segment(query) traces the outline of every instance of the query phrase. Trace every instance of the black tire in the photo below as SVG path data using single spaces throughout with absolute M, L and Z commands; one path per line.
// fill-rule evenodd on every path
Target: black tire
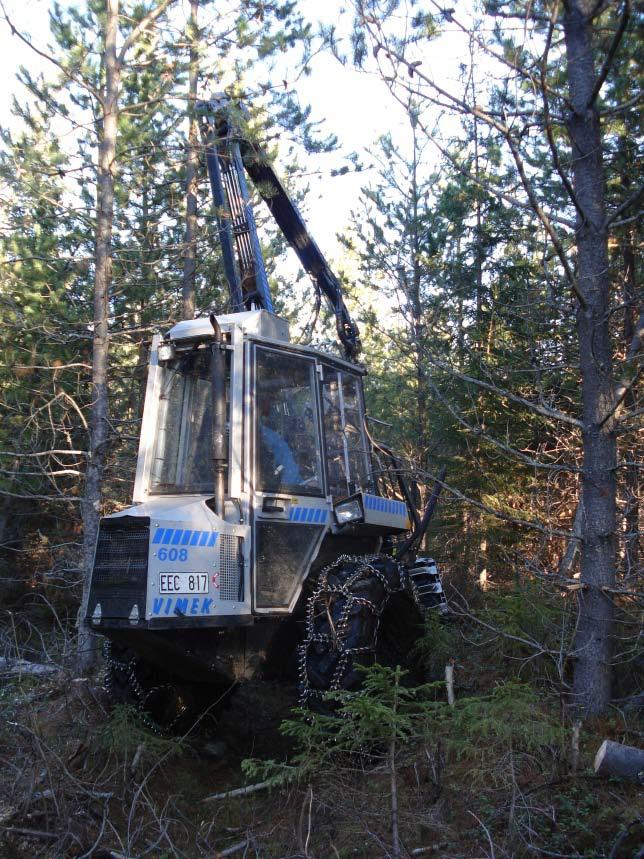
M 361 557 L 343 556 L 321 572 L 317 585 L 308 602 L 305 640 L 300 647 L 300 704 L 314 710 L 329 712 L 334 707 L 323 700 L 327 691 L 355 690 L 360 686 L 361 674 L 356 667 L 373 664 L 376 659 L 388 662 L 386 635 L 381 635 L 383 619 L 386 615 L 389 603 L 403 605 L 412 613 L 420 629 L 420 614 L 414 603 L 413 593 L 409 586 L 406 568 L 387 556 L 369 556 Z M 395 611 L 392 616 L 398 617 L 401 612 Z M 379 648 L 379 639 L 385 644 Z
M 172 682 L 172 678 L 163 677 L 159 670 L 147 663 L 126 647 L 107 641 L 105 648 L 106 671 L 104 687 L 108 695 L 110 706 L 129 705 L 139 710 L 152 730 L 167 733 L 183 732 L 199 714 L 196 698 L 189 686 Z

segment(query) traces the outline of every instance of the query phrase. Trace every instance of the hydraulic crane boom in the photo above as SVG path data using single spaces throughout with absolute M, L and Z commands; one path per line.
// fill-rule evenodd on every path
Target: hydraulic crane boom
M 311 236 L 301 215 L 261 148 L 233 124 L 229 99 L 224 96 L 197 103 L 197 110 L 202 119 L 202 132 L 205 145 L 207 166 L 217 214 L 220 238 L 233 309 L 237 311 L 256 307 L 274 312 L 244 172 L 248 173 L 257 190 L 318 290 L 325 296 L 335 315 L 338 335 L 348 359 L 355 359 L 360 349 L 359 334 L 344 302 L 340 282 L 331 270 L 321 251 Z

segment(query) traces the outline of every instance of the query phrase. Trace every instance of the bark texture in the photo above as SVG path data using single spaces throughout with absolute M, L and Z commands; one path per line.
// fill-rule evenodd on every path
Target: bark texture
M 594 90 L 596 75 L 593 53 L 591 12 L 595 0 L 567 0 L 563 21 L 566 49 L 570 110 L 567 123 L 572 152 L 573 188 L 579 212 L 576 231 L 578 287 L 582 300 L 576 317 L 580 351 L 583 433 L 583 449 L 581 553 L 581 584 L 578 627 L 575 643 L 576 656 L 573 685 L 574 705 L 580 715 L 598 714 L 606 709 L 611 698 L 611 640 L 613 621 L 613 603 L 603 588 L 614 588 L 616 559 L 615 540 L 616 514 L 616 443 L 612 419 L 604 420 L 611 409 L 614 396 L 611 342 L 608 323 L 609 273 L 601 131 Z

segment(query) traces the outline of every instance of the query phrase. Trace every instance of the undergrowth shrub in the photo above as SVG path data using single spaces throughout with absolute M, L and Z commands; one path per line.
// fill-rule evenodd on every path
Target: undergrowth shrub
M 313 714 L 298 708 L 281 726 L 281 732 L 293 741 L 294 750 L 288 762 L 249 760 L 243 761 L 243 768 L 248 777 L 259 777 L 278 783 L 294 779 L 303 780 L 348 762 L 354 765 L 356 755 L 376 761 L 394 739 L 399 748 L 411 754 L 424 745 L 438 741 L 458 760 L 466 758 L 477 762 L 482 771 L 496 764 L 500 755 L 509 750 L 534 754 L 561 746 L 565 740 L 554 703 L 540 695 L 529 684 L 512 681 L 496 686 L 489 694 L 460 698 L 453 708 L 436 696 L 444 687 L 442 680 L 411 687 L 403 685 L 405 672 L 378 664 L 362 669 L 364 676 L 362 688 L 356 692 L 328 692 L 326 698 L 338 706 L 337 715 Z

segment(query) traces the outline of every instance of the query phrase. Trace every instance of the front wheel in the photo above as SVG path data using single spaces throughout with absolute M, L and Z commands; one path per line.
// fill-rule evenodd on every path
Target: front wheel
M 180 684 L 143 660 L 135 653 L 123 645 L 106 641 L 104 652 L 106 672 L 104 686 L 111 706 L 120 705 L 128 705 L 140 711 L 143 719 L 151 730 L 171 734 L 184 729 L 195 716 L 195 704 L 193 692 L 186 684 Z
M 395 652 L 400 641 L 395 629 L 404 615 L 407 639 L 411 630 L 420 631 L 421 615 L 416 605 L 406 568 L 391 558 L 381 555 L 357 557 L 344 555 L 322 571 L 315 589 L 307 603 L 306 636 L 300 647 L 300 702 L 314 711 L 329 709 L 323 700 L 326 692 L 358 689 L 362 678 L 357 666 L 370 666 L 378 658 L 388 662 L 387 653 L 393 643 Z M 393 623 L 393 637 L 390 628 L 389 617 Z M 395 611 L 389 612 L 389 605 L 395 606 Z M 395 659 L 406 654 L 395 653 Z

